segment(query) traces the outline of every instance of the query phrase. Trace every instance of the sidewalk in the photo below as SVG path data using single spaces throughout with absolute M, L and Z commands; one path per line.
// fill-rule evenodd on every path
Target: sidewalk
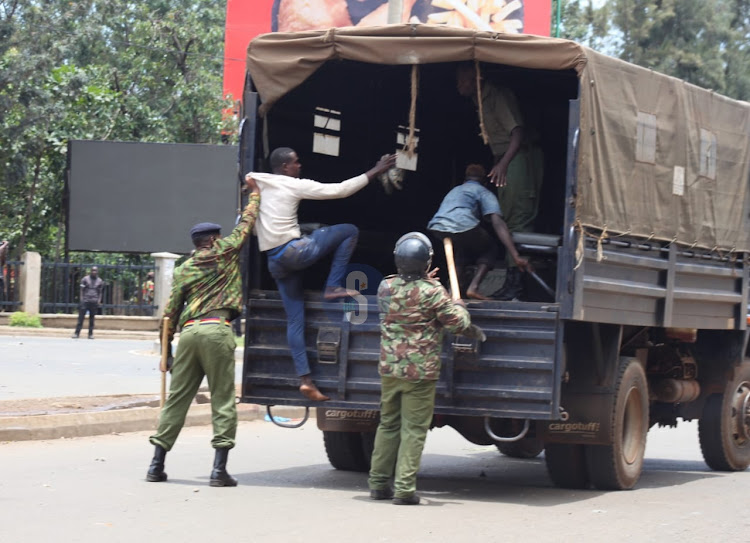
M 144 406 L 140 401 L 134 402 L 132 406 L 103 411 L 86 411 L 74 413 L 10 416 L 0 416 L 0 443 L 13 441 L 44 440 L 155 430 L 158 422 L 159 411 L 158 398 L 145 403 L 151 406 L 154 402 L 157 407 Z M 185 426 L 211 425 L 211 411 L 210 404 L 193 403 L 185 421 Z M 254 404 L 237 404 L 238 421 L 248 421 L 261 420 L 266 417 L 266 407 Z M 273 408 L 274 418 L 279 417 L 296 420 L 304 418 L 304 408 L 278 406 Z M 311 409 L 310 418 L 314 418 L 316 412 Z
M 55 328 L 49 327 L 37 328 L 15 327 L 4 325 L 0 325 L 0 336 L 51 337 L 58 337 L 69 338 L 73 335 L 74 328 Z M 94 334 L 95 339 L 118 339 L 141 340 L 151 340 L 158 341 L 159 335 L 157 331 L 117 330 L 112 330 L 96 328 Z M 83 341 L 86 340 L 85 330 L 81 337 Z
M 154 430 L 157 424 L 160 408 L 158 395 L 130 394 L 103 396 L 82 396 L 13 400 L 0 400 L 0 442 L 31 440 L 44 440 Z M 205 386 L 199 392 L 188 413 L 184 426 L 211 425 L 210 397 Z M 71 336 L 71 330 L 64 328 L 27 328 L 0 326 L 0 336 L 65 338 Z M 145 340 L 154 342 L 154 352 L 158 353 L 158 332 L 96 329 L 95 339 Z M 239 421 L 251 421 L 266 418 L 266 406 L 239 403 L 237 407 Z M 273 408 L 273 416 L 300 420 L 304 415 L 304 408 L 280 406 Z M 312 419 L 315 415 L 314 409 L 310 414 Z M 241 361 L 241 349 L 237 350 Z

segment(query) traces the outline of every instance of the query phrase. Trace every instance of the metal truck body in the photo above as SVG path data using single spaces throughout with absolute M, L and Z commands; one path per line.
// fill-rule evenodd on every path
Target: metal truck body
M 326 262 L 306 271 L 306 338 L 315 381 L 331 399 L 321 407 L 302 398 L 286 340 L 286 318 L 280 298 L 256 243 L 246 253 L 247 306 L 242 401 L 268 405 L 299 405 L 318 408 L 318 422 L 334 467 L 367 470 L 379 404 L 379 324 L 374 291 L 381 275 L 393 274 L 392 245 L 403 232 L 423 230 L 446 192 L 460 181 L 466 162 L 488 160 L 473 106 L 455 93 L 455 62 L 476 60 L 483 78 L 512 87 L 545 152 L 544 180 L 535 232 L 514 235 L 520 252 L 531 259 L 543 284 L 550 285 L 554 295 L 527 276 L 527 302 L 472 301 L 467 305 L 473 321 L 487 333 L 481 346 L 459 337 L 446 336 L 433 425 L 450 425 L 475 444 L 495 444 L 507 455 L 533 458 L 543 449 L 552 481 L 567 488 L 632 489 L 641 474 L 647 431 L 653 424 L 676 425 L 679 419 L 700 419 L 700 441 L 706 462 L 715 469 L 742 470 L 750 464 L 750 368 L 745 362 L 748 295 L 747 244 L 747 169 L 738 163 L 750 157 L 748 106 L 722 98 L 703 103 L 705 90 L 689 88 L 686 112 L 707 110 L 700 124 L 687 114 L 698 143 L 685 146 L 685 156 L 671 152 L 681 123 L 659 96 L 682 83 L 657 74 L 652 92 L 638 90 L 613 113 L 605 87 L 615 72 L 638 88 L 639 69 L 580 48 L 552 62 L 544 52 L 570 48 L 570 42 L 530 37 L 521 38 L 402 25 L 391 28 L 267 36 L 250 46 L 240 151 L 240 173 L 267 170 L 268 151 L 283 145 L 296 149 L 304 166 L 303 177 L 337 182 L 367 169 L 380 155 L 397 147 L 415 169 L 407 170 L 403 190 L 387 194 L 375 183 L 346 200 L 302 203 L 300 223 L 354 223 L 361 229 L 360 243 L 352 261 L 350 279 L 361 295 L 344 303 L 324 302 L 320 292 L 327 269 Z M 632 185 L 662 186 L 666 178 L 672 185 L 640 206 Z M 408 160 L 403 149 L 411 128 L 419 137 L 416 158 Z M 690 191 L 695 181 L 713 181 L 717 196 Z M 734 186 L 737 202 L 718 198 Z M 315 46 L 336 50 L 326 57 Z M 739 124 L 725 121 L 741 113 Z M 718 202 L 708 214 L 705 202 Z M 291 66 L 306 67 L 302 77 Z

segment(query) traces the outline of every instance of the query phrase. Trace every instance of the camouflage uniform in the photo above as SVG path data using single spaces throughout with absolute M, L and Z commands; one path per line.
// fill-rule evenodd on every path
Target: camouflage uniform
M 187 411 L 205 375 L 208 380 L 211 396 L 213 432 L 212 446 L 217 449 L 234 447 L 235 441 L 237 417 L 235 399 L 235 367 L 234 352 L 236 345 L 229 321 L 240 315 L 242 296 L 239 259 L 241 247 L 248 238 L 257 217 L 260 195 L 252 194 L 239 222 L 229 236 L 216 240 L 211 248 L 197 250 L 193 256 L 175 270 L 171 294 L 163 316 L 169 317 L 169 340 L 171 344 L 178 320 L 182 329 L 176 357 L 173 365 L 170 393 L 161 414 L 157 433 L 149 438 L 152 443 L 170 451 L 184 423 Z M 212 313 L 219 316 L 199 322 L 201 317 L 211 317 Z
M 434 407 L 436 386 L 441 366 L 440 357 L 444 329 L 456 334 L 473 334 L 469 313 L 464 307 L 453 302 L 442 285 L 437 280 L 421 279 L 408 281 L 398 276 L 389 276 L 381 282 L 378 292 L 378 300 L 381 324 L 381 350 L 379 366 L 381 385 L 380 423 L 377 430 L 368 483 L 371 490 L 383 490 L 388 488 L 390 479 L 394 477 L 394 493 L 396 498 L 409 498 L 416 491 L 416 477 L 427 432 L 431 424 Z

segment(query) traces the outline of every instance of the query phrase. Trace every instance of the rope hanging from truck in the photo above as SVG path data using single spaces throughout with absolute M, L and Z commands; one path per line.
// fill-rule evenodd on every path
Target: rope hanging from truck
M 477 91 L 477 101 L 479 114 L 480 128 L 480 133 L 482 138 L 485 145 L 489 145 L 489 138 L 486 129 L 484 121 L 482 101 L 481 80 L 480 64 L 478 60 L 475 60 L 476 89 Z
M 409 130 L 405 150 L 409 158 L 413 157 L 416 146 L 415 132 L 416 110 L 416 106 L 419 82 L 419 78 L 418 65 L 414 64 L 411 71 L 411 99 L 409 117 Z

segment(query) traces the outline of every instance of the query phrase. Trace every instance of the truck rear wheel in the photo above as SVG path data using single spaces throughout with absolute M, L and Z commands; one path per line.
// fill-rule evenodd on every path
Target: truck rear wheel
M 699 439 L 703 456 L 707 465 L 716 471 L 742 471 L 750 465 L 750 364 L 745 363 L 740 367 L 736 378 L 727 385 L 724 393 L 710 396 L 705 404 L 699 424 Z
M 595 487 L 602 490 L 621 490 L 633 488 L 639 479 L 642 471 L 649 422 L 648 399 L 648 387 L 644 369 L 637 360 L 630 358 L 622 358 L 619 376 L 616 384 L 614 404 L 611 414 L 611 426 L 612 430 L 611 445 L 588 445 L 586 451 L 589 478 Z
M 536 458 L 544 449 L 544 443 L 540 440 L 536 438 L 524 438 L 520 440 L 512 442 L 499 442 L 495 444 L 500 453 L 511 458 L 528 459 Z
M 365 455 L 363 444 L 362 434 L 358 432 L 347 432 L 323 431 L 325 449 L 330 463 L 335 469 L 349 471 L 365 472 L 369 471 L 369 460 Z
M 550 478 L 555 485 L 562 488 L 579 489 L 587 488 L 589 482 L 583 445 L 575 444 L 547 443 L 544 448 L 545 452 L 545 461 Z

